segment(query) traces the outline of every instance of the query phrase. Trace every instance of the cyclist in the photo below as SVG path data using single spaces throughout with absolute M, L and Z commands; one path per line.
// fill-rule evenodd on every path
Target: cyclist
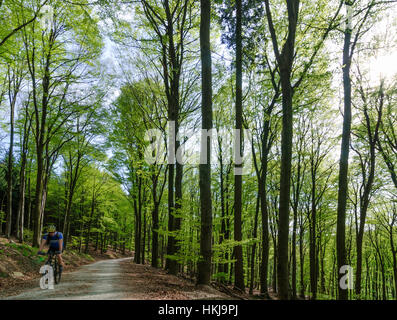
M 62 270 L 65 265 L 62 258 L 63 244 L 63 234 L 60 232 L 56 231 L 56 226 L 52 225 L 50 225 L 47 229 L 48 233 L 43 236 L 38 253 L 39 254 L 45 254 L 41 251 L 47 244 L 49 247 L 48 253 L 52 252 L 55 253 L 57 258 L 60 265 L 60 270 Z

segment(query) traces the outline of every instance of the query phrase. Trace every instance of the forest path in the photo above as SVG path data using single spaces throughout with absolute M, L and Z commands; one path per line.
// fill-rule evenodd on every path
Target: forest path
M 18 295 L 6 297 L 5 299 L 18 300 L 101 300 L 122 300 L 126 299 L 135 300 L 146 300 L 171 299 L 175 300 L 192 299 L 230 299 L 232 298 L 212 288 L 198 289 L 190 282 L 175 276 L 169 275 L 160 269 L 156 269 L 146 265 L 138 265 L 132 262 L 132 258 L 124 258 L 120 259 L 113 259 L 101 261 L 79 267 L 76 271 L 64 273 L 60 284 L 56 285 L 54 289 L 41 289 L 37 280 L 37 288 L 28 289 Z

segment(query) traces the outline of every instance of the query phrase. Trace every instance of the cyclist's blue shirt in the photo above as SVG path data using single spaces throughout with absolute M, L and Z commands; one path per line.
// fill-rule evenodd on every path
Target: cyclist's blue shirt
M 55 232 L 53 236 L 50 236 L 47 234 L 46 233 L 43 237 L 44 241 L 45 239 L 46 241 L 49 236 L 49 243 L 50 248 L 58 250 L 59 248 L 59 240 L 62 239 L 63 239 L 63 234 L 60 232 Z

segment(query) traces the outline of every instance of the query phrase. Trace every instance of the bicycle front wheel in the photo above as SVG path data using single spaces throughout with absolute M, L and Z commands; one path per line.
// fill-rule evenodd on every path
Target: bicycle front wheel
M 61 272 L 60 267 L 57 262 L 54 267 L 54 278 L 55 284 L 59 284 L 61 280 L 61 276 L 62 272 Z

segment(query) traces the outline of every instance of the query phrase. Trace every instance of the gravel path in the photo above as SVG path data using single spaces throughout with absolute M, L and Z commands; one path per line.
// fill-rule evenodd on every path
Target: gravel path
M 54 290 L 44 290 L 40 288 L 38 283 L 37 288 L 28 290 L 16 296 L 8 297 L 5 299 L 31 300 L 52 299 L 66 299 L 70 300 L 77 299 L 84 299 L 88 300 L 97 299 L 103 300 L 110 299 L 121 299 L 124 297 L 123 282 L 121 281 L 121 271 L 120 262 L 132 259 L 130 258 L 125 258 L 121 259 L 113 259 L 101 261 L 91 264 L 82 266 L 76 271 L 70 273 L 66 273 L 62 275 L 61 283 L 55 286 Z
M 209 288 L 204 290 L 196 289 L 193 284 L 177 277 L 166 274 L 163 270 L 156 269 L 146 266 L 133 264 L 130 257 L 121 259 L 113 259 L 100 261 L 95 263 L 79 267 L 76 271 L 63 274 L 61 283 L 55 286 L 53 290 L 48 289 L 44 290 L 39 287 L 39 280 L 36 288 L 28 289 L 18 295 L 6 297 L 7 300 L 79 300 L 122 300 L 126 299 L 139 300 L 147 300 L 170 299 L 174 300 L 195 299 L 230 299 L 230 297 L 214 289 Z

